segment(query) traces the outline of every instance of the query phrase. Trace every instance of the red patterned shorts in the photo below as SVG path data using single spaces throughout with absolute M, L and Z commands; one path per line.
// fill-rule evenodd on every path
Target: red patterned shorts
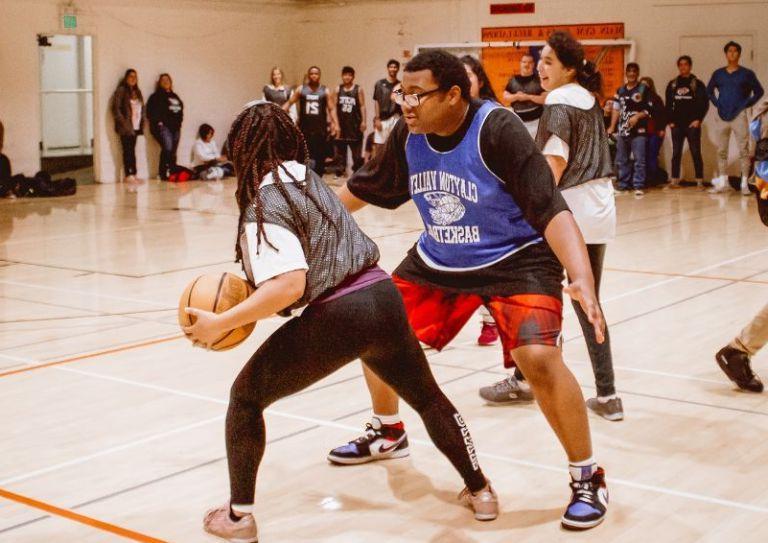
M 438 350 L 444 348 L 458 333 L 481 305 L 486 306 L 496 322 L 503 347 L 505 368 L 514 366 L 510 351 L 523 345 L 540 345 L 557 346 L 561 334 L 562 322 L 562 302 L 555 297 L 538 294 L 522 294 L 503 297 L 496 296 L 487 298 L 474 294 L 451 293 L 434 287 L 417 284 L 393 275 L 392 279 L 401 293 L 410 323 L 420 341 Z

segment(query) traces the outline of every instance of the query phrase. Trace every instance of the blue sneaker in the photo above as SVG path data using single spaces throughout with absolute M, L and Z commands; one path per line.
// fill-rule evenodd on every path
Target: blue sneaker
M 364 434 L 355 440 L 334 449 L 328 454 L 327 458 L 331 463 L 349 465 L 360 464 L 378 460 L 401 458 L 409 455 L 407 435 L 402 422 L 395 425 L 382 425 L 378 418 L 374 417 L 372 423 L 368 423 Z
M 578 530 L 593 528 L 603 521 L 607 512 L 607 507 L 609 499 L 603 468 L 598 467 L 591 479 L 583 481 L 572 481 L 570 485 L 572 490 L 572 498 L 561 520 L 562 526 L 567 529 Z

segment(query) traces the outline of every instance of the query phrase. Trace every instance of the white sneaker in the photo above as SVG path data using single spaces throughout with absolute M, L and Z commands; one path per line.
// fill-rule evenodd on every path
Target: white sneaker
M 634 196 L 636 197 L 640 197 L 644 196 L 645 192 L 641 189 L 636 189 L 634 192 Z
M 713 178 L 711 182 L 712 186 L 708 191 L 710 193 L 721 193 L 726 191 L 727 181 L 727 176 L 718 176 Z
M 699 179 L 701 178 L 695 180 L 696 182 L 696 188 L 699 190 L 704 190 L 704 183 L 703 179 Z
M 750 196 L 751 192 L 749 188 L 748 178 L 747 177 L 743 177 L 742 176 L 740 190 L 741 188 L 741 194 L 744 196 Z

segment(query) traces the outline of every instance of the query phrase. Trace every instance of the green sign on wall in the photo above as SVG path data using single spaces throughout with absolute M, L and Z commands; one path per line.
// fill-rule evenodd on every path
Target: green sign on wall
M 76 15 L 63 15 L 63 25 L 65 29 L 77 29 L 77 19 Z

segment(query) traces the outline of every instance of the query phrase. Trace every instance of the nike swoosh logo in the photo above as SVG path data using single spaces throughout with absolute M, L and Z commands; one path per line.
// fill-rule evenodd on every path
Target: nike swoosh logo
M 379 450 L 379 454 L 384 454 L 389 452 L 398 447 L 404 441 L 406 437 L 406 432 L 401 437 L 390 446 L 380 445 Z

